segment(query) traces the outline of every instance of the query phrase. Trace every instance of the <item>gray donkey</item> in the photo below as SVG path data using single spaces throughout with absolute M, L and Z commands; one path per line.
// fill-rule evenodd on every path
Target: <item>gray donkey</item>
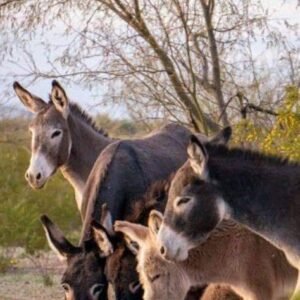
M 21 86 L 19 83 L 15 82 L 13 86 L 17 95 L 26 108 L 35 114 L 35 115 L 29 126 L 30 131 L 32 135 L 31 146 L 31 157 L 30 164 L 25 176 L 30 186 L 36 189 L 42 188 L 50 177 L 59 169 L 72 186 L 74 188 L 78 207 L 80 209 L 84 187 L 94 163 L 102 150 L 113 140 L 106 135 L 102 129 L 98 129 L 90 117 L 77 105 L 70 102 L 65 91 L 57 81 L 53 81 L 52 85 L 51 100 L 47 102 L 32 94 Z
M 268 155 L 253 151 L 236 148 L 230 149 L 223 145 L 218 145 L 207 142 L 202 142 L 193 135 L 188 149 L 189 157 L 187 164 L 191 165 L 189 180 L 182 181 L 182 174 L 186 172 L 186 166 L 182 167 L 177 173 L 172 183 L 162 225 L 159 234 L 162 255 L 169 259 L 184 260 L 188 255 L 188 250 L 202 243 L 222 220 L 230 218 L 246 226 L 269 241 L 285 253 L 290 263 L 300 270 L 300 204 L 299 200 L 300 194 L 300 164 L 289 162 L 285 159 Z M 221 134 L 229 138 L 231 134 L 231 128 L 226 128 Z

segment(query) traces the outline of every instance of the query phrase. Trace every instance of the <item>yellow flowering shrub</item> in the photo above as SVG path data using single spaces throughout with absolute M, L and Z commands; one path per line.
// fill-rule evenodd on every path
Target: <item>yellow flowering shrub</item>
M 274 119 L 274 121 L 272 125 L 268 127 L 257 126 L 254 121 L 247 119 L 242 120 L 234 126 L 234 144 L 244 145 L 259 149 L 267 153 L 284 156 L 295 161 L 300 161 L 300 114 L 299 95 L 299 91 L 297 87 L 291 86 L 286 89 L 286 95 L 284 100 L 277 112 L 279 114 Z

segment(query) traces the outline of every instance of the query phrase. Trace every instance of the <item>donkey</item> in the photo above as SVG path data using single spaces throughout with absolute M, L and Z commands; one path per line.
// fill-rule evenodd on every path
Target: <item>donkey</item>
M 135 268 L 135 258 L 126 248 L 120 249 L 118 245 L 120 239 L 114 233 L 112 224 L 117 219 L 125 219 L 132 214 L 132 209 L 148 188 L 154 181 L 167 178 L 183 164 L 187 157 L 186 150 L 191 132 L 182 126 L 174 124 L 169 124 L 159 130 L 155 133 L 142 139 L 116 141 L 108 145 L 101 153 L 96 161 L 87 181 L 83 198 L 82 213 L 85 217 L 79 246 L 75 252 L 67 252 L 71 248 L 65 245 L 66 239 L 61 235 L 51 234 L 51 227 L 47 226 L 47 222 L 43 224 L 47 234 L 49 244 L 59 253 L 61 258 L 67 260 L 67 268 L 62 282 L 69 285 L 67 296 L 72 294 L 84 293 L 88 293 L 91 288 L 91 283 L 97 276 L 92 272 L 98 272 L 102 274 L 96 281 L 104 286 L 100 299 L 106 299 L 108 293 L 118 299 L 141 299 L 142 292 L 137 283 L 138 278 Z M 92 269 L 87 270 L 87 265 L 90 265 L 90 257 L 96 257 Z M 92 247 L 85 248 L 85 242 L 93 240 Z M 106 204 L 105 212 L 101 214 L 103 204 Z M 95 224 L 92 220 L 96 220 L 99 224 Z M 73 299 L 82 299 L 77 297 Z
M 300 207 L 299 197 L 300 193 L 300 164 L 292 163 L 287 160 L 253 151 L 236 148 L 229 149 L 223 145 L 216 145 L 209 142 L 202 142 L 193 135 L 188 148 L 189 160 L 177 173 L 171 185 L 163 223 L 158 234 L 161 245 L 161 254 L 168 259 L 183 260 L 188 257 L 188 250 L 205 241 L 210 232 L 215 229 L 222 220 L 230 218 L 246 226 L 272 243 L 286 254 L 289 262 L 299 270 L 300 264 Z M 231 129 L 227 128 L 220 134 L 231 135 Z
M 114 291 L 110 285 L 109 291 L 105 291 L 105 282 L 106 278 L 102 270 L 104 269 L 102 256 L 103 250 L 103 244 L 99 243 L 101 236 L 98 231 L 104 228 L 98 222 L 94 221 L 92 223 L 94 233 L 93 238 L 83 243 L 81 247 L 75 247 L 65 238 L 57 226 L 46 216 L 42 216 L 41 220 L 49 240 L 51 248 L 58 253 L 61 260 L 66 260 L 68 265 L 73 265 L 70 269 L 71 272 L 66 271 L 62 279 L 62 285 L 68 295 L 72 286 L 71 299 L 85 299 L 86 295 L 99 299 L 105 299 L 105 296 L 111 299 L 115 299 Z M 117 280 L 121 280 L 120 287 L 127 289 L 122 283 L 124 276 L 129 279 L 124 281 L 127 285 L 130 280 L 129 288 L 130 292 L 135 295 L 134 299 L 142 299 L 142 295 L 139 281 L 136 281 L 134 270 L 136 263 L 134 256 L 132 253 L 133 248 L 127 246 L 122 236 L 115 235 L 110 239 L 114 241 L 114 255 L 110 258 L 109 263 L 106 268 L 106 272 L 110 273 L 110 278 L 114 277 Z M 169 184 L 170 180 L 155 182 L 142 198 L 141 200 L 136 202 L 134 206 L 131 214 L 127 219 L 133 222 L 147 223 L 149 214 L 152 209 L 156 209 L 163 211 L 166 203 Z M 228 291 L 228 288 L 216 288 L 216 290 L 209 288 L 205 295 L 205 300 L 236 300 L 236 294 Z M 199 300 L 206 286 L 196 288 L 186 296 L 186 300 Z M 83 270 L 84 274 L 80 274 L 79 279 L 77 272 L 73 273 L 73 267 Z M 107 209 L 104 205 L 103 210 L 103 215 L 107 214 Z M 126 294 L 128 298 L 133 299 L 133 296 Z M 86 279 L 84 281 L 80 280 L 82 276 Z M 126 264 L 121 262 L 126 258 Z M 85 255 L 79 255 L 79 253 L 85 253 Z M 120 265 L 124 265 L 124 267 L 120 269 Z
M 114 226 L 115 230 L 124 234 L 130 248 L 134 250 L 137 255 L 138 264 L 137 268 L 140 280 L 144 288 L 144 300 L 153 300 L 160 299 L 177 300 L 184 299 L 191 286 L 208 283 L 230 285 L 233 290 L 243 298 L 249 300 L 270 300 L 289 299 L 297 283 L 298 270 L 289 265 L 283 252 L 276 248 L 265 240 L 244 227 L 230 220 L 223 221 L 214 229 L 203 243 L 190 251 L 187 260 L 174 263 L 164 259 L 160 252 L 157 241 L 157 235 L 164 216 L 158 211 L 153 210 L 150 215 L 148 227 L 126 221 L 116 221 Z M 218 291 L 214 290 L 210 296 L 215 298 Z M 227 299 L 232 299 L 236 295 L 229 294 Z
M 29 127 L 32 134 L 31 149 L 31 158 L 29 167 L 26 172 L 25 177 L 31 187 L 37 189 L 42 188 L 51 176 L 59 169 L 75 190 L 76 200 L 79 210 L 81 205 L 83 190 L 89 174 L 100 152 L 113 140 L 106 135 L 102 129 L 98 129 L 92 120 L 80 107 L 73 103 L 70 103 L 64 90 L 57 81 L 52 81 L 51 101 L 47 103 L 40 98 L 35 96 L 25 89 L 17 82 L 13 83 L 14 90 L 21 101 L 35 116 Z

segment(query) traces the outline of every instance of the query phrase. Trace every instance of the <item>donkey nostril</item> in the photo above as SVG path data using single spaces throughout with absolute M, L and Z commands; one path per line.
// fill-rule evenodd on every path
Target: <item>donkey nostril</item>
M 28 180 L 29 179 L 29 175 L 27 171 L 25 174 L 25 179 Z
M 163 245 L 160 249 L 160 251 L 161 255 L 165 255 L 166 251 L 165 247 Z
M 41 173 L 39 173 L 36 175 L 36 179 L 39 180 L 41 179 Z

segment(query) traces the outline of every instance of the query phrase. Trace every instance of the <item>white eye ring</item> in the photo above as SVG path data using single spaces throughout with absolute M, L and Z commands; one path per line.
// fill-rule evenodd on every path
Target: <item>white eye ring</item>
M 51 139 L 53 139 L 61 135 L 62 134 L 62 130 L 58 129 L 57 129 L 53 131 L 51 135 Z
M 132 294 L 134 294 L 138 291 L 141 286 L 140 282 L 138 281 L 133 281 L 135 282 L 131 282 L 129 285 L 129 289 Z
M 104 284 L 94 284 L 90 289 L 90 293 L 93 298 L 96 299 L 99 297 L 103 290 L 104 286 Z
M 61 285 L 66 293 L 70 291 L 71 288 L 69 284 L 67 283 L 62 283 Z
M 184 196 L 180 197 L 177 197 L 176 201 L 175 204 L 176 202 L 176 207 L 178 207 L 182 206 L 186 204 L 192 200 L 192 197 Z
M 156 274 L 156 275 L 150 278 L 150 280 L 152 283 L 159 279 L 161 276 L 161 274 Z

